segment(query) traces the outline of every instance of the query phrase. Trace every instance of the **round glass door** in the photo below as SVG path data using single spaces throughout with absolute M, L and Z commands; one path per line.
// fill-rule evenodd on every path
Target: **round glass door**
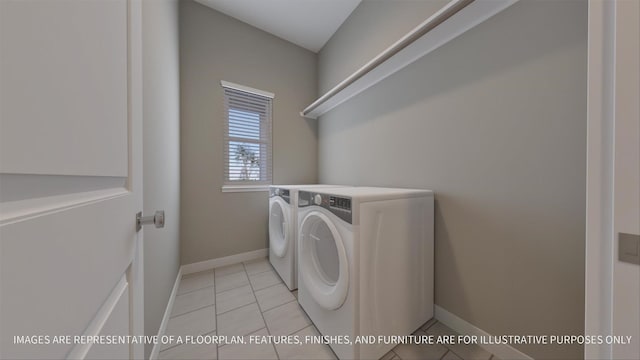
M 300 257 L 299 262 L 300 272 L 311 295 L 318 304 L 327 309 L 332 310 L 339 308 L 344 303 L 348 290 L 348 261 L 343 241 L 337 229 L 331 220 L 323 213 L 315 211 L 308 214 L 302 222 L 300 232 Z
M 276 198 L 272 203 L 270 208 L 269 231 L 270 248 L 276 256 L 283 257 L 286 252 L 289 239 L 287 228 L 289 223 L 288 215 L 282 207 L 286 206 L 281 199 Z

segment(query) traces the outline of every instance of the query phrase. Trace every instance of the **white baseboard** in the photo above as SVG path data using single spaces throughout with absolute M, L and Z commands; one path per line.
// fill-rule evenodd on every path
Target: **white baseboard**
M 460 318 L 435 304 L 435 318 L 442 323 L 460 334 L 482 336 L 488 337 L 492 335 Z M 501 359 L 526 360 L 533 360 L 533 358 L 521 352 L 510 345 L 486 344 L 478 344 L 483 348 L 497 357 Z
M 168 303 L 162 320 L 158 332 L 158 338 L 160 338 L 164 335 L 172 310 L 173 305 L 177 294 L 181 279 L 183 271 L 181 266 L 178 272 Z M 154 346 L 150 355 L 150 360 L 157 360 L 162 344 L 159 342 L 154 345 Z
M 188 264 L 181 266 L 182 274 L 184 275 L 207 270 L 219 267 L 238 263 L 265 257 L 268 255 L 268 249 L 266 248 L 233 255 L 204 261 L 195 263 Z
M 268 248 L 253 251 L 242 253 L 220 258 L 212 259 L 200 262 L 190 264 L 182 265 L 179 270 L 159 329 L 158 334 L 159 338 L 164 335 L 169 320 L 180 283 L 181 277 L 185 275 L 219 267 L 252 260 L 268 256 Z M 155 344 L 150 355 L 150 360 L 157 360 L 162 344 Z

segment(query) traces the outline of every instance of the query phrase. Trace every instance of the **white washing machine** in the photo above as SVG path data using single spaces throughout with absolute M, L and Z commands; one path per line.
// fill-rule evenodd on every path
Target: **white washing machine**
M 340 344 L 336 340 L 330 344 L 339 359 L 378 359 L 395 346 L 381 342 L 367 345 L 354 343 L 356 336 L 409 335 L 434 316 L 434 200 L 432 191 L 423 190 L 354 187 L 348 188 L 300 191 L 298 203 L 299 239 L 298 259 L 299 263 L 298 301 L 323 336 L 348 336 L 352 344 Z
M 305 189 L 338 188 L 342 186 L 334 185 L 271 185 L 269 193 L 269 261 L 290 290 L 297 290 L 297 212 L 298 190 Z

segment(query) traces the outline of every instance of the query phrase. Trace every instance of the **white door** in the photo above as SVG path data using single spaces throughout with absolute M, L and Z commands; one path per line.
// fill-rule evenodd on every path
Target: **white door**
M 621 260 L 619 242 L 621 234 L 628 234 L 632 240 L 640 234 L 640 113 L 640 41 L 640 2 L 624 0 L 609 1 L 589 0 L 589 62 L 588 118 L 586 266 L 585 299 L 585 334 L 590 335 L 613 335 L 618 337 L 604 340 L 603 344 L 585 345 L 585 359 L 640 359 L 640 265 Z M 623 259 L 637 251 L 632 243 L 624 254 Z
M 624 233 L 633 236 L 640 236 L 640 1 L 616 1 L 615 10 L 615 87 L 614 107 L 615 111 L 614 132 L 614 179 L 613 183 L 614 193 L 613 222 L 614 242 L 613 277 L 613 316 L 612 329 L 614 335 L 631 337 L 631 344 L 613 344 L 612 359 L 640 359 L 640 265 L 619 260 L 619 253 L 626 249 L 619 249 L 619 234 Z
M 141 5 L 138 0 L 71 1 L 0 1 L 0 358 L 18 359 L 23 358 L 143 358 L 143 347 L 130 338 L 92 337 L 106 335 L 143 335 L 142 288 L 142 238 L 135 230 L 135 213 L 142 209 Z

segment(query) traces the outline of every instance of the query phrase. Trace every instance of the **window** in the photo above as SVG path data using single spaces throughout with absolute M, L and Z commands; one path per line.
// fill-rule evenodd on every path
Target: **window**
M 239 85 L 222 81 L 225 109 L 224 155 L 225 177 L 223 191 L 240 191 L 267 190 L 272 178 L 271 122 L 273 94 Z

